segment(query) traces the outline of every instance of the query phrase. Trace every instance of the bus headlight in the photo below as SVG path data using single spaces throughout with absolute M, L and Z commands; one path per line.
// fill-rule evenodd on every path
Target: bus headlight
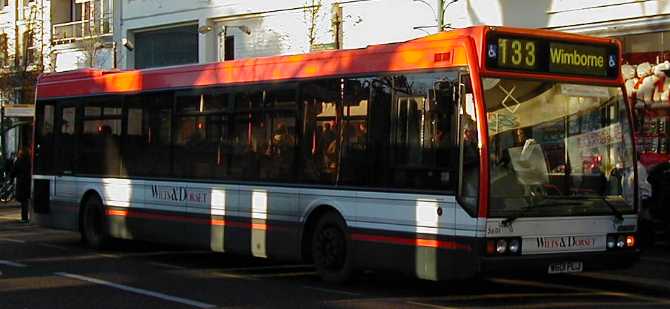
M 496 252 L 499 254 L 503 254 L 506 252 L 507 248 L 507 241 L 504 239 L 499 239 L 496 243 Z
M 613 249 L 616 245 L 616 238 L 613 236 L 608 236 L 607 239 L 607 248 L 609 249 Z
M 521 237 L 505 237 L 503 238 L 490 238 L 486 239 L 485 244 L 485 251 L 486 255 L 491 256 L 510 256 L 521 255 L 522 247 Z
M 607 250 L 635 249 L 637 242 L 635 234 L 631 233 L 620 234 L 618 233 L 607 234 L 606 242 L 606 246 Z
M 508 246 L 510 252 L 514 254 L 519 252 L 520 247 L 520 243 L 518 239 L 511 239 Z
M 617 240 L 617 247 L 620 248 L 624 248 L 626 244 L 625 237 L 626 236 L 620 235 Z

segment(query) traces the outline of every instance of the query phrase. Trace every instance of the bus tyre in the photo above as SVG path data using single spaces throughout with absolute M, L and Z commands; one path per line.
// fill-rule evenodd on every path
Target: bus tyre
M 331 212 L 321 217 L 315 228 L 312 240 L 312 256 L 317 272 L 324 281 L 335 283 L 343 283 L 350 279 L 353 271 L 351 247 L 344 221 L 337 213 Z
M 81 231 L 82 240 L 84 244 L 91 248 L 100 249 L 106 245 L 107 237 L 104 231 L 105 229 L 105 219 L 103 206 L 99 198 L 97 196 L 88 198 L 84 204 L 84 208 L 82 212 Z

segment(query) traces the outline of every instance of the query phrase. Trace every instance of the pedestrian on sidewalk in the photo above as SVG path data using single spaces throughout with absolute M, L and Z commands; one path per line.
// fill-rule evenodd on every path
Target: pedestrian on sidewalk
M 12 178 L 16 177 L 16 186 L 15 188 L 16 192 L 15 196 L 17 201 L 21 203 L 21 223 L 29 223 L 28 212 L 28 202 L 30 197 L 31 175 L 30 156 L 28 155 L 29 151 L 24 148 L 20 148 L 17 158 L 12 170 Z
M 15 157 L 15 153 L 13 152 L 12 152 L 9 157 L 5 159 L 3 164 L 4 172 L 5 177 L 11 177 L 14 166 Z

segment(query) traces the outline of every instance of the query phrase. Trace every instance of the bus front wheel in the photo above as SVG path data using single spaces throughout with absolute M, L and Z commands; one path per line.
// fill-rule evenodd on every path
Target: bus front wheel
M 312 256 L 317 272 L 324 281 L 336 283 L 343 283 L 350 279 L 352 272 L 352 258 L 350 241 L 347 236 L 344 220 L 337 213 L 331 212 L 321 217 L 315 228 L 312 240 Z
M 83 243 L 92 248 L 96 249 L 100 249 L 104 247 L 107 241 L 107 237 L 104 231 L 105 223 L 104 211 L 102 203 L 96 195 L 92 197 L 88 198 L 84 204 L 84 208 L 82 212 L 81 234 Z

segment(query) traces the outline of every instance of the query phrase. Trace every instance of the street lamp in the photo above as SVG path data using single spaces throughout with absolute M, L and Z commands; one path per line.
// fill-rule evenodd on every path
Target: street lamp
M 429 7 L 432 11 L 436 21 L 438 25 L 434 26 L 417 26 L 412 29 L 426 31 L 422 28 L 436 27 L 438 28 L 438 32 L 442 31 L 448 28 L 451 28 L 449 24 L 444 24 L 444 15 L 447 9 L 450 5 L 459 1 L 460 0 L 452 0 L 445 5 L 445 0 L 438 0 L 437 4 L 438 8 L 437 13 L 431 4 L 424 0 L 413 0 L 413 1 L 422 3 Z

